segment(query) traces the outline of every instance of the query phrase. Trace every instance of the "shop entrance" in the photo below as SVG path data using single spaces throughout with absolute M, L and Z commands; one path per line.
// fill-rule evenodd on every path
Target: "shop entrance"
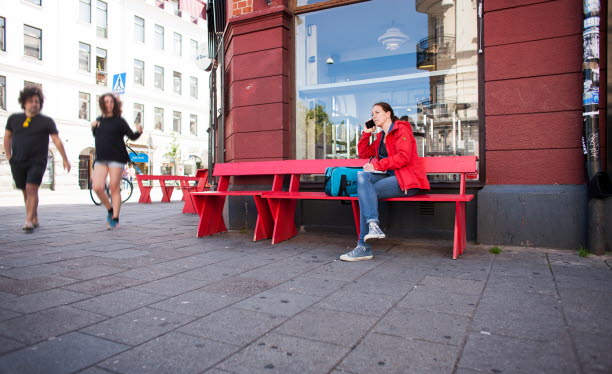
M 93 165 L 95 150 L 92 146 L 83 150 L 79 155 L 79 187 L 82 189 L 88 189 L 93 173 Z

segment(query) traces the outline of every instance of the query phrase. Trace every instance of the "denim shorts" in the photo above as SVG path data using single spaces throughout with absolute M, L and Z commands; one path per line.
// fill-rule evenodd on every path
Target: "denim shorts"
M 94 163 L 94 169 L 97 164 L 103 165 L 109 168 L 119 168 L 123 169 L 124 168 L 126 164 L 121 162 L 113 161 L 96 160 Z

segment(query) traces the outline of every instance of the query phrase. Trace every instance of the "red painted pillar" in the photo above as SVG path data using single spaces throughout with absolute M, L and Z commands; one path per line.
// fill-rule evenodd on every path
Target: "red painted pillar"
M 225 41 L 225 71 L 226 75 L 225 88 L 226 107 L 225 136 L 225 162 L 290 159 L 293 155 L 292 144 L 293 93 L 291 71 L 291 58 L 293 51 L 293 14 L 282 4 L 275 0 L 268 6 L 266 0 L 228 0 L 228 29 Z

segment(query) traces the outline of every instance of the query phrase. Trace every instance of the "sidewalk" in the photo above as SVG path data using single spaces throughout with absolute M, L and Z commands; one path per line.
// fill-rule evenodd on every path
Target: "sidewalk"
M 269 241 L 251 242 L 252 233 L 233 232 L 195 239 L 197 216 L 181 213 L 182 203 L 125 204 L 121 218 L 121 230 L 104 230 L 105 211 L 89 202 L 81 190 L 72 200 L 83 204 L 55 205 L 51 196 L 41 196 L 40 228 L 30 235 L 22 234 L 23 206 L 6 206 L 16 196 L 0 195 L 0 373 L 213 373 L 328 373 L 332 374 L 409 373 L 612 373 L 612 258 L 580 257 L 573 251 L 546 249 L 503 248 L 502 254 L 491 254 L 486 247 L 470 245 L 463 256 L 454 261 L 450 258 L 450 242 L 386 239 L 375 244 L 375 259 L 351 264 L 336 260 L 339 255 L 353 248 L 354 237 L 301 232 L 291 240 L 272 246 Z

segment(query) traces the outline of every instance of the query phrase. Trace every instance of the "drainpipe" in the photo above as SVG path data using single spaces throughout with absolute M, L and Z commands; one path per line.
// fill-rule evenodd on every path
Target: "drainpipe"
M 588 189 L 587 246 L 594 254 L 603 255 L 606 249 L 607 244 L 605 240 L 605 226 L 606 219 L 603 199 L 612 195 L 612 184 L 607 173 L 602 170 L 601 165 L 599 119 L 599 84 L 600 70 L 599 66 L 600 44 L 600 0 L 583 0 L 584 21 L 583 26 L 583 74 L 584 78 L 583 93 L 583 131 L 582 142 L 585 159 L 585 171 Z

